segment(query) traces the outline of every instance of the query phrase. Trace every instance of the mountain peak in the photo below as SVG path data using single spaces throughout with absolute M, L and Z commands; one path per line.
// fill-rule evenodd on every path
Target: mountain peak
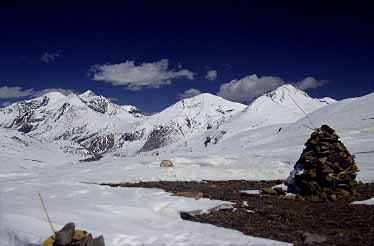
M 202 93 L 198 95 L 196 95 L 196 96 L 185 99 L 182 100 L 200 100 L 211 99 L 218 98 L 218 96 L 216 96 L 210 93 Z
M 285 90 L 289 89 L 294 90 L 298 90 L 300 91 L 300 89 L 298 89 L 298 88 L 291 84 L 284 84 L 275 89 L 278 90 Z
M 56 91 L 51 91 L 53 92 L 49 92 L 42 95 L 43 96 L 45 96 L 49 98 L 62 98 L 66 97 L 65 95 L 60 92 Z
M 85 98 L 90 97 L 97 96 L 93 91 L 89 90 L 86 91 L 78 96 L 81 97 Z
M 301 97 L 310 98 L 308 94 L 301 90 L 290 84 L 285 84 L 281 86 L 270 92 L 264 95 L 268 97 L 269 97 L 274 101 L 278 101 L 282 102 L 284 100 L 288 97 L 297 96 Z
M 335 100 L 330 98 L 319 99 L 313 98 L 303 91 L 290 84 L 285 84 L 272 91 L 258 98 L 253 102 L 249 106 L 246 110 L 256 110 L 265 111 L 269 110 L 269 113 L 277 107 L 281 107 L 282 109 L 292 113 L 297 116 L 295 119 L 304 115 L 304 112 L 310 113 L 321 107 L 335 102 Z
M 243 104 L 235 102 L 229 101 L 219 96 L 209 93 L 202 93 L 193 97 L 187 98 L 180 101 L 178 101 L 184 104 L 186 104 L 193 103 L 191 104 L 200 103 L 205 103 L 203 102 L 210 103 L 226 104 L 239 105 L 243 105 Z
M 320 98 L 322 99 L 314 98 L 310 97 L 307 93 L 303 91 L 291 84 L 285 84 L 268 93 L 263 96 L 270 98 L 271 98 L 272 101 L 280 103 L 284 103 L 290 100 L 292 100 L 294 105 L 296 100 L 297 102 L 302 101 L 318 101 L 326 105 L 329 104 L 336 102 L 336 100 L 328 97 Z
M 167 109 L 172 109 L 172 108 L 180 110 L 192 110 L 192 109 L 207 113 L 208 112 L 215 111 L 219 108 L 226 108 L 227 110 L 240 108 L 243 109 L 247 106 L 240 103 L 234 102 L 229 101 L 221 97 L 208 93 L 203 93 L 196 96 L 184 99 L 183 99 L 179 101 L 173 105 L 172 105 Z

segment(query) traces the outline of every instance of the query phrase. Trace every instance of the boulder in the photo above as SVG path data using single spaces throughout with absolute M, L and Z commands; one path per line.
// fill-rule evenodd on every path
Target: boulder
M 160 164 L 160 167 L 173 167 L 174 166 L 171 160 L 162 160 Z

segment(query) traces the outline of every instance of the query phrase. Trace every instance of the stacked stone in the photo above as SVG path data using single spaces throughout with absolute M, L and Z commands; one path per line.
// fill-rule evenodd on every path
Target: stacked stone
M 305 148 L 295 166 L 295 170 L 291 174 L 287 182 L 289 189 L 303 196 L 314 197 L 321 199 L 335 200 L 353 193 L 353 188 L 356 184 L 356 173 L 359 171 L 353 157 L 341 141 L 333 129 L 327 125 L 322 125 L 321 128 L 316 129 L 312 134 L 310 138 L 305 144 Z
M 67 223 L 62 229 L 51 236 L 40 245 L 43 246 L 105 246 L 104 240 L 103 236 L 101 236 L 94 238 L 93 239 L 92 234 L 86 232 L 86 231 L 75 229 L 75 224 L 73 223 Z

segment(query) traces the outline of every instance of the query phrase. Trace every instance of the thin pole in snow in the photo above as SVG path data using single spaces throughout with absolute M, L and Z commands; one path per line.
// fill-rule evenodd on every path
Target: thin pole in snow
M 49 224 L 53 234 L 54 237 L 56 233 L 50 218 L 49 216 L 46 208 L 44 202 L 40 193 L 38 193 L 43 209 Z
M 314 129 L 316 128 L 311 120 L 308 116 L 308 115 L 301 107 L 301 105 L 300 107 L 292 97 L 290 94 L 289 96 L 293 102 L 303 113 L 310 123 L 311 125 Z

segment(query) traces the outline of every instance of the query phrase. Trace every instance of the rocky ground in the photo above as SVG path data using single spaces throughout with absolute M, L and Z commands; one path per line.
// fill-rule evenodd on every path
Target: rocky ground
M 158 188 L 179 195 L 198 198 L 202 197 L 229 201 L 234 203 L 233 208 L 223 209 L 206 214 L 192 215 L 188 213 L 180 213 L 183 219 L 204 223 L 213 224 L 222 227 L 234 229 L 249 235 L 288 242 L 298 245 L 310 244 L 315 245 L 374 245 L 374 206 L 349 204 L 354 200 L 363 200 L 374 197 L 374 183 L 368 184 L 360 184 L 357 188 L 355 196 L 334 201 L 312 201 L 289 199 L 280 196 L 262 195 L 250 195 L 240 192 L 244 190 L 256 190 L 282 183 L 284 181 L 237 181 L 175 182 L 171 181 L 130 183 L 110 184 L 102 184 L 117 187 L 131 187 Z

